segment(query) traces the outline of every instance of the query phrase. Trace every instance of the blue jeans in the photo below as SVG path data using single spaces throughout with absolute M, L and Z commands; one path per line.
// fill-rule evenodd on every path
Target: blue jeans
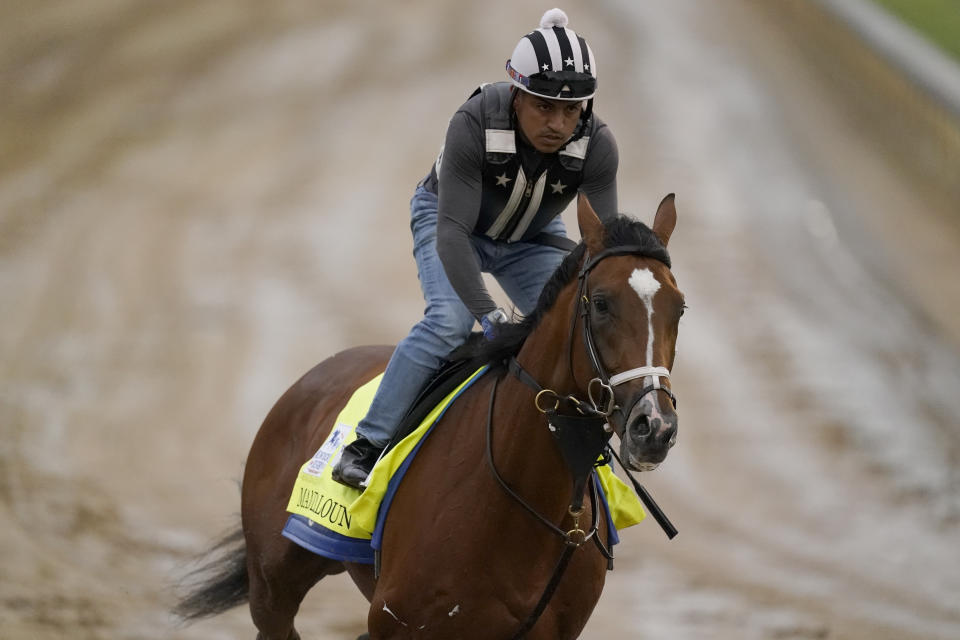
M 424 316 L 398 345 L 389 362 L 370 409 L 357 428 L 357 433 L 378 446 L 386 446 L 417 396 L 439 367 L 441 362 L 450 352 L 464 343 L 472 330 L 475 319 L 460 299 L 449 282 L 436 249 L 438 197 L 419 185 L 411 201 L 411 227 L 419 278 L 426 304 Z M 535 307 L 542 288 L 566 255 L 565 251 L 545 245 L 519 242 L 509 244 L 474 235 L 471 239 L 473 250 L 484 272 L 492 274 L 522 314 L 529 314 Z M 559 215 L 543 229 L 549 233 L 566 237 L 564 224 Z

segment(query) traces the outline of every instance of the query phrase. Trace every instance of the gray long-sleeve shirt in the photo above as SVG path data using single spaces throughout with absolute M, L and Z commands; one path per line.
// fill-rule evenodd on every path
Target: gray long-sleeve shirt
M 435 164 L 424 186 L 439 195 L 437 250 L 451 285 L 472 314 L 478 318 L 493 310 L 497 306 L 487 291 L 481 276 L 481 268 L 470 244 L 471 234 L 486 234 L 502 239 L 494 233 L 507 191 L 528 176 L 530 188 L 545 169 L 546 175 L 539 185 L 543 198 L 536 201 L 537 207 L 524 216 L 526 229 L 516 229 L 520 212 L 512 219 L 513 241 L 524 241 L 534 236 L 569 204 L 579 190 L 585 193 L 602 220 L 617 214 L 616 176 L 618 165 L 618 151 L 612 133 L 595 115 L 583 160 L 580 184 L 562 184 L 563 179 L 570 183 L 572 174 L 559 165 L 557 153 L 543 155 L 515 134 L 515 148 L 522 168 L 513 175 L 507 169 L 514 165 L 490 163 L 481 97 L 477 95 L 468 100 L 451 118 L 438 170 Z

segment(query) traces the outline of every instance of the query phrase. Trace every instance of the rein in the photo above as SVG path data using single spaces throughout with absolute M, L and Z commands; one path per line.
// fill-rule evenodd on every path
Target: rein
M 573 518 L 573 528 L 565 531 L 538 512 L 509 487 L 497 470 L 494 462 L 492 442 L 494 404 L 499 378 L 494 381 L 489 402 L 486 439 L 488 463 L 495 478 L 505 492 L 552 532 L 564 539 L 565 547 L 551 577 L 534 609 L 510 640 L 519 640 L 533 627 L 552 598 L 575 550 L 592 538 L 608 562 L 608 571 L 613 569 L 612 544 L 609 549 L 602 544 L 597 534 L 599 521 L 599 504 L 595 482 L 589 482 L 592 517 L 590 532 L 583 532 L 578 523 L 583 511 L 583 493 L 594 467 L 609 463 L 612 455 L 630 479 L 638 496 L 671 540 L 678 532 L 646 489 L 636 480 L 609 445 L 613 430 L 608 421 L 611 414 L 619 409 L 614 402 L 614 387 L 637 378 L 651 378 L 651 383 L 642 389 L 638 401 L 648 393 L 660 390 L 666 393 L 676 408 L 676 398 L 670 388 L 660 385 L 660 378 L 669 378 L 670 372 L 664 367 L 644 366 L 634 368 L 609 376 L 604 367 L 592 335 L 589 308 L 590 302 L 587 278 L 591 270 L 603 259 L 614 256 L 643 254 L 644 248 L 638 245 L 624 245 L 605 250 L 586 260 L 578 275 L 577 303 L 571 320 L 568 359 L 571 378 L 576 382 L 573 366 L 573 341 L 578 315 L 583 321 L 583 338 L 595 376 L 587 385 L 588 402 L 571 395 L 561 396 L 552 390 L 543 388 L 512 356 L 508 363 L 510 373 L 536 393 L 534 404 L 539 411 L 547 416 L 548 428 L 556 438 L 562 455 L 573 477 L 573 492 L 567 513 Z M 560 413 L 561 404 L 572 409 L 572 413 Z M 594 397 L 594 385 L 601 387 L 599 397 Z

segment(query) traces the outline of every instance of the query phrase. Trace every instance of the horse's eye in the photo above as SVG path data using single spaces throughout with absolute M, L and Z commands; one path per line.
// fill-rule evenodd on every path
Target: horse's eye
M 683 316 L 686 308 L 687 308 L 687 305 L 683 304 L 680 308 L 679 312 L 679 316 Z
M 605 298 L 601 296 L 595 296 L 593 299 L 593 304 L 595 309 L 600 313 L 606 313 L 608 310 L 608 304 Z

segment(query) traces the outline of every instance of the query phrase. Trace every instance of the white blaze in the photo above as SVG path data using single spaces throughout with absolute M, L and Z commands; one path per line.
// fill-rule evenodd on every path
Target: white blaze
M 659 289 L 661 285 L 656 279 L 650 269 L 646 268 L 642 269 L 635 269 L 627 281 L 644 303 L 647 309 L 648 321 L 648 339 L 645 365 L 652 365 L 653 351 L 653 338 L 652 317 L 654 312 L 653 305 L 653 297 Z

